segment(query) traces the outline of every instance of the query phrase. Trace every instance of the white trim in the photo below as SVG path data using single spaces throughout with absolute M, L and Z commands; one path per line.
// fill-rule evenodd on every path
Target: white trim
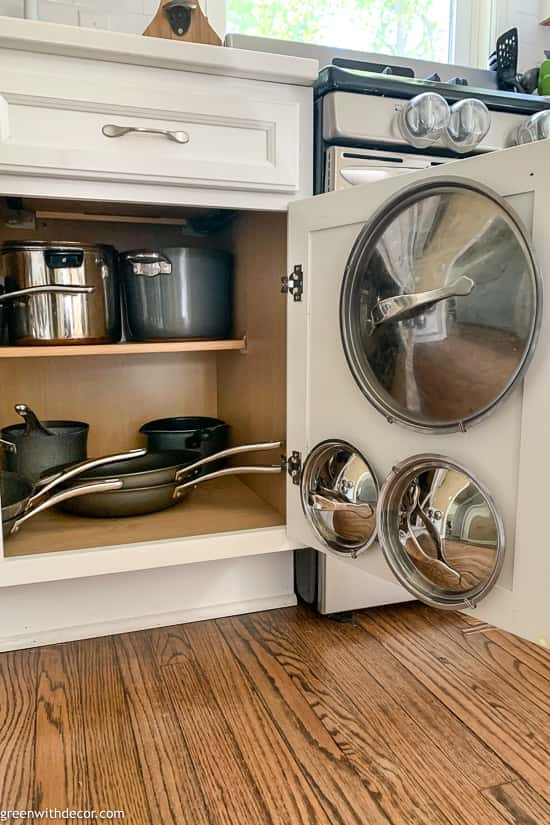
M 127 617 L 106 622 L 93 622 L 31 633 L 24 633 L 0 639 L 0 652 L 23 649 L 119 634 L 225 617 L 293 606 L 298 603 L 295 593 L 285 593 L 278 596 L 271 596 L 240 601 L 179 610 L 145 616 Z
M 487 68 L 488 58 L 495 40 L 498 29 L 497 22 L 497 15 L 500 21 L 501 13 L 498 9 L 499 4 L 498 0 L 454 0 L 454 11 L 453 32 L 451 53 L 453 62 L 468 66 Z

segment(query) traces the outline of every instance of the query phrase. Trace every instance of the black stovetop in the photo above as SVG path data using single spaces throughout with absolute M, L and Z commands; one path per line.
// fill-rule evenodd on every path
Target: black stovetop
M 320 98 L 329 93 L 338 91 L 403 99 L 409 99 L 423 92 L 430 91 L 439 93 L 451 104 L 460 100 L 473 97 L 482 100 L 490 110 L 529 115 L 550 108 L 550 98 L 474 87 L 457 82 L 442 82 L 437 80 L 414 78 L 410 70 L 392 67 L 392 74 L 383 74 L 381 66 L 372 71 L 330 65 L 322 69 L 314 87 L 314 92 L 316 99 Z

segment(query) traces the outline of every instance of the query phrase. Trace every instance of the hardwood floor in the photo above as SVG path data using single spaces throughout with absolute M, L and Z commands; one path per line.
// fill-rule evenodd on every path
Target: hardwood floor
M 135 825 L 463 825 L 550 825 L 550 652 L 465 617 L 410 604 L 355 613 L 353 623 L 336 623 L 301 607 L 0 655 L 0 809 L 125 810 L 125 822 Z

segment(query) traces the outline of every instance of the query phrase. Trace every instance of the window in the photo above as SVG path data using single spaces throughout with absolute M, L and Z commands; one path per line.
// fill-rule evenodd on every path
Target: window
M 227 32 L 303 42 L 339 48 L 417 58 L 441 62 L 452 62 L 486 67 L 495 28 L 495 10 L 499 0 L 207 0 L 208 14 L 213 23 Z
M 227 31 L 285 39 L 336 47 L 422 58 L 446 62 L 449 58 L 452 0 L 339 0 L 323 3 L 310 0 L 227 0 Z

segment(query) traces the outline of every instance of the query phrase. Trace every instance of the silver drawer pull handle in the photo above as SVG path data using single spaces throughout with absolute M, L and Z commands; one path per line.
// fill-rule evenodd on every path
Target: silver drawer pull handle
M 186 144 L 190 142 L 190 137 L 188 133 L 184 131 L 171 131 L 167 130 L 143 127 L 120 126 L 113 124 L 107 124 L 102 127 L 102 134 L 109 138 L 117 138 L 132 133 L 140 133 L 160 135 L 180 144 Z
M 447 286 L 421 293 L 405 294 L 381 300 L 374 306 L 371 316 L 371 332 L 380 325 L 388 321 L 402 320 L 416 314 L 422 310 L 448 298 L 463 296 L 468 296 L 475 287 L 474 281 L 466 276 L 462 276 Z

